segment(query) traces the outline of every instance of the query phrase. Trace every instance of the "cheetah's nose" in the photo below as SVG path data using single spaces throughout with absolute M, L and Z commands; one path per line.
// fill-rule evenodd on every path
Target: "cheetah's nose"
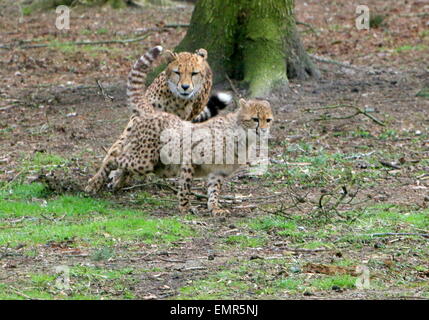
M 185 90 L 189 89 L 190 85 L 184 84 L 181 85 L 182 89 L 183 87 L 183 90 L 187 91 Z

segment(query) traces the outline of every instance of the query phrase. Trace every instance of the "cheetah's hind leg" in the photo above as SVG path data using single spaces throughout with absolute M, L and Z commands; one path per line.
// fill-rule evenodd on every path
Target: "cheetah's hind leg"
M 221 190 L 222 184 L 224 180 L 224 176 L 220 174 L 209 174 L 207 183 L 208 195 L 208 199 L 207 206 L 209 210 L 213 216 L 222 216 L 230 214 L 229 210 L 220 208 L 219 203 L 219 197 Z

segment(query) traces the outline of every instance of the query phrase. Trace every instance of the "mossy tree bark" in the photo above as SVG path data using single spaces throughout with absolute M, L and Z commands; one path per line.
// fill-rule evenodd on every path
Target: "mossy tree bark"
M 214 72 L 216 82 L 224 80 L 226 75 L 238 80 L 243 80 L 249 87 L 250 96 L 262 96 L 268 94 L 276 85 L 288 83 L 288 76 L 293 77 L 306 78 L 312 76 L 319 76 L 319 72 L 313 64 L 302 46 L 297 30 L 293 13 L 294 0 L 199 0 L 196 4 L 191 20 L 190 27 L 185 37 L 177 47 L 175 51 L 193 51 L 199 48 L 204 48 L 208 50 L 210 64 Z

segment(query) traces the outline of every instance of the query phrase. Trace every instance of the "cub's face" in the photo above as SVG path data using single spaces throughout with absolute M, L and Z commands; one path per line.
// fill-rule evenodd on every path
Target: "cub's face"
M 273 116 L 271 107 L 268 101 L 256 99 L 247 101 L 241 98 L 239 101 L 240 108 L 239 115 L 239 120 L 242 126 L 246 129 L 256 129 L 257 135 L 269 133 L 269 130 L 273 121 Z
M 203 86 L 208 72 L 207 55 L 207 51 L 204 49 L 199 49 L 193 54 L 188 52 L 174 53 L 170 51 L 166 51 L 165 54 L 168 62 L 168 66 L 166 70 L 167 81 L 170 91 L 175 95 L 183 99 L 192 99 L 197 95 Z

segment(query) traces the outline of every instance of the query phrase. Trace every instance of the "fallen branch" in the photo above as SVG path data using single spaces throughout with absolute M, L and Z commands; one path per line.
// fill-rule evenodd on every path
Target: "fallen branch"
M 29 300 L 40 300 L 40 299 L 32 297 L 29 296 L 23 293 L 15 288 L 11 286 L 9 286 L 9 289 L 16 294 Z
M 343 104 L 340 104 L 336 105 L 332 105 L 311 109 L 305 109 L 306 112 L 310 112 L 322 110 L 330 110 L 342 108 L 350 108 L 355 110 L 355 113 L 351 115 L 342 117 L 326 117 L 314 119 L 311 121 L 319 121 L 340 120 L 349 119 L 354 117 L 360 114 L 364 115 L 377 124 L 381 126 L 386 126 L 386 124 L 379 120 L 375 117 L 370 114 L 369 112 L 358 107 L 353 105 Z
M 379 160 L 380 164 L 381 164 L 386 167 L 397 170 L 401 169 L 401 167 L 391 162 L 383 161 L 384 160 Z
M 124 44 L 131 43 L 140 41 L 144 40 L 152 34 L 149 33 L 137 38 L 126 39 L 120 40 L 120 39 L 92 41 L 86 41 L 68 42 L 49 44 L 31 44 L 25 45 L 27 44 L 9 45 L 0 45 L 0 49 L 11 50 L 15 48 L 23 49 L 42 48 L 48 47 L 67 46 L 72 46 L 89 45 L 112 44 L 117 44 L 115 43 Z
M 136 29 L 134 32 L 135 34 L 139 34 L 149 32 L 155 32 L 164 31 L 165 29 L 174 28 L 187 28 L 191 25 L 187 24 L 166 24 L 166 25 L 159 27 L 140 28 Z
M 288 251 L 293 252 L 309 253 L 322 252 L 331 251 L 335 251 L 335 249 L 319 248 L 314 249 L 298 248 L 283 247 L 279 247 L 280 250 Z
M 102 94 L 106 100 L 109 99 L 112 101 L 114 100 L 114 97 L 109 95 L 109 94 L 106 93 L 104 88 L 99 80 L 97 78 L 96 82 Z
M 418 12 L 420 13 L 415 13 L 401 14 L 398 16 L 403 17 L 422 17 L 429 16 L 429 12 Z
M 9 105 L 11 106 L 1 107 L 0 106 L 0 111 L 5 111 L 12 108 L 16 106 L 17 105 Z
M 62 215 L 64 216 L 58 217 L 54 217 L 56 218 L 49 217 L 43 214 L 41 214 L 41 217 L 49 221 L 53 222 L 57 222 L 65 218 L 66 214 Z
M 377 237 L 392 236 L 420 236 L 425 238 L 429 238 L 429 234 L 425 233 L 375 233 L 373 234 L 367 234 L 363 236 Z
M 310 57 L 319 62 L 330 64 L 332 64 L 346 68 L 358 71 L 363 71 L 367 72 L 369 70 L 365 70 L 364 68 L 362 68 L 348 64 L 348 63 L 341 62 L 334 60 L 318 56 L 318 55 L 313 54 L 309 54 L 310 56 Z

